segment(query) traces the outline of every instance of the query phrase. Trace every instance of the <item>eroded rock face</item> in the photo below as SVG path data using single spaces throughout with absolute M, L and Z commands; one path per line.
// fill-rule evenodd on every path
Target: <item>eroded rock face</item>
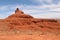
M 4 18 L 4 22 L 7 22 L 9 24 L 7 26 L 12 29 L 14 29 L 18 30 L 22 29 L 35 30 L 42 30 L 40 29 L 44 30 L 48 30 L 52 29 L 57 30 L 58 29 L 59 31 L 60 27 L 60 23 L 58 22 L 56 21 L 58 20 L 50 19 L 41 19 L 35 18 L 27 14 L 26 14 L 22 11 L 17 8 L 15 12 L 16 13 L 9 16 L 5 19 Z

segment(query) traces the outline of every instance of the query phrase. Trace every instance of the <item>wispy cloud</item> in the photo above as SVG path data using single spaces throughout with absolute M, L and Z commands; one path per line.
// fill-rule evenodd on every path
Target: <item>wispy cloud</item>
M 42 18 L 60 18 L 60 3 L 58 1 L 57 4 L 54 4 L 53 1 L 55 0 L 36 0 L 33 2 L 41 3 L 43 5 L 36 5 L 38 6 L 34 5 L 8 5 L 0 6 L 0 15 L 3 15 L 1 16 L 0 17 L 1 18 L 2 17 L 3 18 L 7 17 L 8 16 L 12 14 L 10 13 L 14 13 L 14 12 L 17 7 L 24 11 L 26 13 L 31 15 L 35 17 Z M 47 3 L 47 4 L 46 5 L 46 3 Z
M 56 4 L 60 3 L 60 0 L 33 0 L 39 4 Z
M 35 0 L 36 2 L 44 4 L 45 3 L 52 3 L 54 1 L 52 0 Z

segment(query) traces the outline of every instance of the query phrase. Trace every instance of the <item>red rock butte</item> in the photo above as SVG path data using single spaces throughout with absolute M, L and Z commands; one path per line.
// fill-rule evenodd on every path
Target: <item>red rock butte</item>
M 25 15 L 23 11 L 19 10 L 19 9 L 18 7 L 15 11 L 15 14 L 9 16 L 8 18 L 14 18 L 12 17 L 23 18 L 34 18 L 31 16 L 26 14 Z
M 42 30 L 46 31 L 47 30 L 51 31 L 51 29 L 54 33 L 54 30 L 59 30 L 58 31 L 60 30 L 60 22 L 56 21 L 58 20 L 52 19 L 43 19 L 35 18 L 29 15 L 24 13 L 23 11 L 19 10 L 19 9 L 18 7 L 15 11 L 15 13 L 9 16 L 2 21 L 5 22 L 6 22 L 6 26 L 7 26 L 11 29 L 20 30 L 21 29 L 25 30 L 23 29 L 28 30 Z M 57 31 L 55 31 L 55 32 L 56 32 Z

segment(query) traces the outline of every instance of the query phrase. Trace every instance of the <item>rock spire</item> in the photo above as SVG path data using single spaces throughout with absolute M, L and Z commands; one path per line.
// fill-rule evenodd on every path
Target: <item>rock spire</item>
M 25 13 L 23 11 L 19 10 L 19 9 L 18 7 L 15 11 L 15 13 L 21 14 Z

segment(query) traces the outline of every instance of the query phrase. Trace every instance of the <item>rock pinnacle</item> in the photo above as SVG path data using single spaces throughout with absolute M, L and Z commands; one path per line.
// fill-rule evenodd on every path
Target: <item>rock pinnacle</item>
M 24 12 L 20 10 L 19 9 L 18 7 L 15 11 L 15 13 L 19 14 L 23 14 Z

